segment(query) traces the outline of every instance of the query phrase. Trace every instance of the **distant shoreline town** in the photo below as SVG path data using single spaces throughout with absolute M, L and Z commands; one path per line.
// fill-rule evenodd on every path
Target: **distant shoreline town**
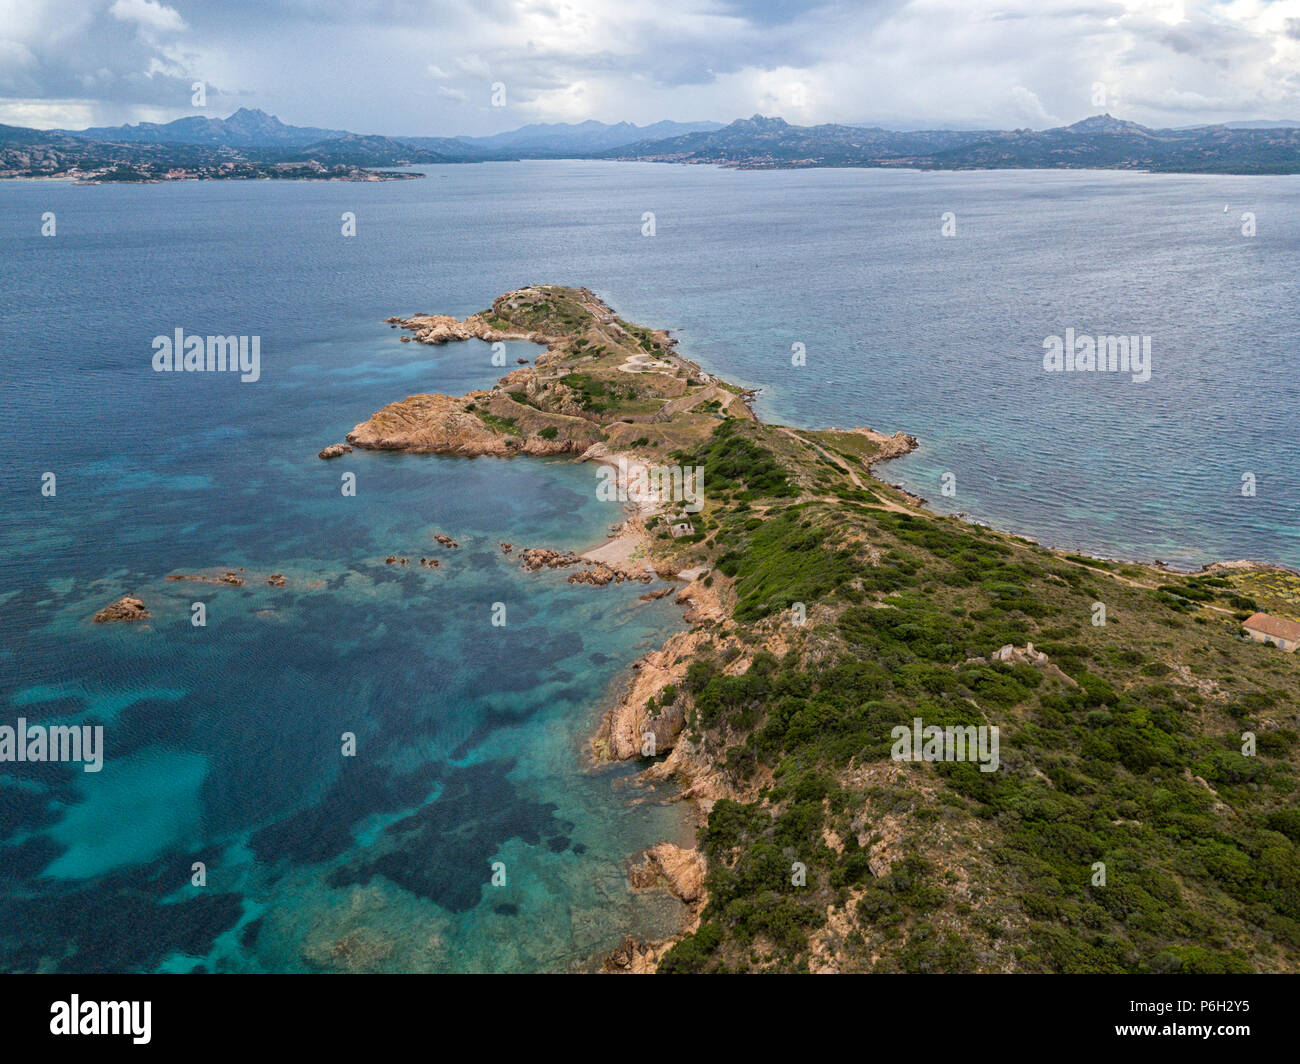
M 163 182 L 177 180 L 298 180 L 377 181 L 421 177 L 421 173 L 383 168 L 536 159 L 574 159 L 702 164 L 741 169 L 781 169 L 830 167 L 941 170 L 1038 169 L 1107 169 L 1167 173 L 1228 174 L 1300 174 L 1300 122 L 1252 123 L 1154 129 L 1102 113 L 1067 126 L 1043 130 L 899 130 L 840 124 L 800 126 L 757 114 L 728 124 L 659 122 L 642 128 L 629 123 L 538 124 L 487 137 L 384 136 L 288 125 L 258 109 L 240 109 L 225 119 L 194 116 L 163 124 L 146 123 L 71 131 L 0 125 L 0 178 L 64 178 L 87 184 Z

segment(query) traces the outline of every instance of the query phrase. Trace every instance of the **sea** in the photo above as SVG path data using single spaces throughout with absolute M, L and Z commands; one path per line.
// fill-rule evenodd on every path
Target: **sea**
M 419 392 L 465 393 L 502 375 L 489 344 L 401 344 L 390 315 L 475 313 L 501 293 L 533 282 L 588 286 L 629 320 L 672 331 L 684 356 L 757 393 L 759 416 L 803 428 L 865 427 L 917 436 L 917 451 L 878 470 L 940 510 L 1087 554 L 1191 567 L 1242 556 L 1300 568 L 1300 385 L 1297 381 L 1300 177 L 1187 176 L 1081 171 L 740 170 L 636 163 L 543 161 L 420 167 L 421 179 L 373 183 L 201 182 L 83 187 L 60 181 L 0 181 L 0 500 L 0 725 L 103 727 L 103 765 L 0 762 L 0 970 L 140 972 L 587 971 L 627 937 L 667 938 L 685 910 L 666 893 L 629 891 L 627 865 L 647 845 L 692 840 L 692 814 L 671 786 L 639 784 L 636 765 L 593 765 L 588 740 L 631 662 L 686 626 L 671 599 L 640 601 L 641 585 L 572 586 L 562 571 L 524 572 L 500 544 L 578 549 L 602 542 L 622 510 L 597 498 L 594 471 L 569 461 L 353 453 L 326 463 L 315 455 L 388 402 Z M 260 375 L 155 372 L 154 339 L 183 332 L 257 337 Z M 1044 352 L 1069 330 L 1071 338 L 1135 337 L 1150 349 L 1149 373 L 1044 369 Z M 125 593 L 146 601 L 148 622 L 96 626 L 90 616 Z M 166 579 L 232 572 L 243 584 Z M 506 369 L 538 349 L 510 343 Z

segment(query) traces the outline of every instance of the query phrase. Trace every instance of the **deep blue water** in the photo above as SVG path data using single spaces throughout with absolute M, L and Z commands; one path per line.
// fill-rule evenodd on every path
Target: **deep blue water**
M 664 933 L 680 915 L 674 902 L 626 893 L 623 864 L 634 850 L 685 831 L 680 809 L 628 785 L 627 772 L 585 773 L 581 751 L 609 682 L 681 623 L 672 605 L 636 601 L 640 588 L 571 588 L 560 573 L 520 574 L 495 544 L 582 546 L 599 540 L 618 509 L 595 501 L 591 471 L 565 463 L 357 454 L 326 464 L 314 455 L 384 403 L 419 390 L 459 393 L 495 379 L 486 345 L 401 345 L 383 318 L 418 311 L 470 314 L 507 289 L 534 282 L 588 284 L 630 319 L 675 330 L 683 353 L 726 377 L 761 388 L 760 413 L 798 425 L 902 429 L 921 437 L 921 450 L 883 470 L 939 507 L 1092 553 L 1193 563 L 1246 555 L 1300 566 L 1295 281 L 1300 275 L 1300 179 L 1077 173 L 738 172 L 635 164 L 530 163 L 430 168 L 424 180 L 378 184 L 218 183 L 82 188 L 56 182 L 0 183 L 3 410 L 0 719 L 104 723 L 108 752 L 103 772 L 0 765 L 0 968 L 503 970 L 571 967 L 630 933 Z M 1152 336 L 1152 380 L 1042 372 L 1042 340 L 1067 329 Z M 184 330 L 261 336 L 262 380 L 151 372 L 152 337 Z M 89 614 L 126 591 L 141 594 L 155 615 L 147 627 L 91 626 Z M 166 574 L 245 567 L 244 588 L 166 581 Z M 439 571 L 385 566 L 387 554 L 440 556 Z M 56 212 L 58 236 L 40 237 L 41 212 Z M 340 236 L 341 212 L 357 213 L 357 237 Z M 207 627 L 189 624 L 191 602 L 207 603 Z M 490 887 L 491 861 L 505 862 L 507 886 Z M 357 757 L 340 757 L 341 733 L 356 733 Z M 189 885 L 194 861 L 208 865 L 208 886 Z M 1241 211 L 1256 213 L 1257 236 L 1241 236 Z M 957 236 L 939 236 L 944 211 L 957 214 Z M 507 603 L 506 627 L 489 624 L 493 602 Z M 42 473 L 57 474 L 56 497 L 41 497 Z M 356 498 L 339 493 L 345 471 L 357 474 Z M 806 345 L 808 365 L 790 366 L 794 342 Z M 1244 472 L 1256 474 L 1258 495 L 1240 495 Z M 643 211 L 656 213 L 656 235 L 641 236 Z M 459 551 L 434 546 L 434 532 L 454 535 Z M 957 495 L 940 495 L 942 473 L 955 474 Z

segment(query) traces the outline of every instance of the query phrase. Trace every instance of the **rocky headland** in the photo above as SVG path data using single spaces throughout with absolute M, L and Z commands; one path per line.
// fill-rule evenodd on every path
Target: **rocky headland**
M 812 431 L 762 424 L 750 408 L 751 393 L 714 378 L 675 352 L 672 337 L 622 320 L 589 290 L 533 285 L 497 298 L 491 308 L 465 319 L 430 314 L 389 320 L 417 342 L 524 340 L 546 347 L 534 362 L 467 396 L 413 395 L 383 407 L 346 436 L 354 447 L 469 456 L 568 455 L 601 465 L 627 515 L 607 541 L 581 553 L 500 543 L 527 571 L 568 570 L 571 583 L 671 582 L 641 599 L 674 593 L 690 627 L 634 663 L 590 743 L 594 762 L 638 761 L 644 782 L 674 781 L 709 823 L 699 847 L 655 846 L 628 869 L 630 889 L 667 889 L 687 907 L 681 939 L 627 943 L 603 958 L 602 970 L 1038 970 L 1015 944 L 1028 935 L 1045 951 L 1065 933 L 1035 892 L 1041 867 L 1018 863 L 1012 811 L 993 821 L 997 796 L 927 764 L 900 765 L 879 741 L 915 713 L 1000 725 L 1011 739 L 1000 784 L 1026 809 L 1038 802 L 1088 804 L 1092 826 L 1153 820 L 1169 792 L 1129 787 L 1125 818 L 1108 813 L 1109 749 L 1089 731 L 1082 740 L 1062 706 L 1087 717 L 1089 729 L 1112 727 L 1137 695 L 1178 703 L 1184 744 L 1208 757 L 1211 730 L 1232 727 L 1234 699 L 1248 699 L 1276 751 L 1290 741 L 1268 695 L 1270 663 L 1237 630 L 1246 609 L 1300 612 L 1300 577 L 1249 563 L 1226 564 L 1191 575 L 1073 555 L 925 510 L 922 501 L 876 478 L 871 467 L 915 449 L 915 437 L 863 429 Z M 703 468 L 704 496 L 697 501 L 646 489 L 647 473 Z M 1235 662 L 1236 675 L 1196 676 L 1209 657 Z M 1098 598 L 1122 621 L 1100 627 L 1087 619 Z M 1113 935 L 1151 938 L 1097 916 Z M 1216 762 L 1206 760 L 1189 780 L 1211 780 Z M 1232 889 L 1204 886 L 1183 871 L 1184 891 Z M 1200 723 L 1190 723 L 1183 698 L 1200 705 Z M 923 880 L 925 906 L 906 909 Z M 1256 962 L 1268 971 L 1277 959 L 1264 951 Z M 1161 869 L 1178 858 L 1161 850 Z
M 462 320 L 446 315 L 424 314 L 386 319 L 414 342 L 437 345 L 467 340 L 532 342 L 546 349 L 532 362 L 505 374 L 494 387 L 458 396 L 419 393 L 391 403 L 346 434 L 347 443 L 358 448 L 463 456 L 567 455 L 607 467 L 610 485 L 628 513 L 606 542 L 579 553 L 500 543 L 503 554 L 513 552 L 526 572 L 572 568 L 567 581 L 602 586 L 630 581 L 670 580 L 670 586 L 640 596 L 648 601 L 673 593 L 692 627 L 636 662 L 626 688 L 605 713 L 591 746 L 597 760 L 623 761 L 657 756 L 645 774 L 647 781 L 680 780 L 685 786 L 681 796 L 696 801 L 705 813 L 717 798 L 738 792 L 683 736 L 691 699 L 680 686 L 699 648 L 730 627 L 735 597 L 725 576 L 706 563 L 706 553 L 693 549 L 695 514 L 682 511 L 683 499 L 664 498 L 649 473 L 677 453 L 704 445 L 721 422 L 736 420 L 757 427 L 752 392 L 720 381 L 674 351 L 677 342 L 666 333 L 625 322 L 590 290 L 535 286 L 498 296 L 491 308 Z M 665 843 L 649 852 L 629 878 L 636 890 L 665 884 L 697 914 L 704 895 L 704 855 Z M 824 432 L 818 440 L 794 438 L 813 457 L 848 463 L 865 475 L 872 464 L 909 452 L 916 439 L 901 433 L 889 437 L 861 427 L 848 433 Z M 670 943 L 629 945 L 631 955 L 659 955 Z M 667 531 L 673 521 L 692 526 L 685 537 Z M 737 658 L 737 670 L 752 661 L 753 649 Z M 323 459 L 340 452 L 337 444 L 320 452 Z M 607 970 L 634 970 L 640 966 L 630 962 Z

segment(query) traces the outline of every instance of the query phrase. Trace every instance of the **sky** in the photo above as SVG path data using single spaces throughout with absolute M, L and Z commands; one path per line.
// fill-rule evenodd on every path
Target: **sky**
M 785 0 L 228 0 L 0 0 L 0 123 L 52 128 L 169 120 L 191 114 L 223 117 L 239 107 L 261 108 L 290 123 L 392 135 L 484 135 L 534 122 L 730 120 L 762 112 L 799 124 L 843 122 L 903 127 L 1050 128 L 1102 112 L 1157 127 L 1239 120 L 1300 119 L 1300 0 L 842 0 L 826 3 Z M 194 105 L 194 83 L 204 84 L 203 106 Z

